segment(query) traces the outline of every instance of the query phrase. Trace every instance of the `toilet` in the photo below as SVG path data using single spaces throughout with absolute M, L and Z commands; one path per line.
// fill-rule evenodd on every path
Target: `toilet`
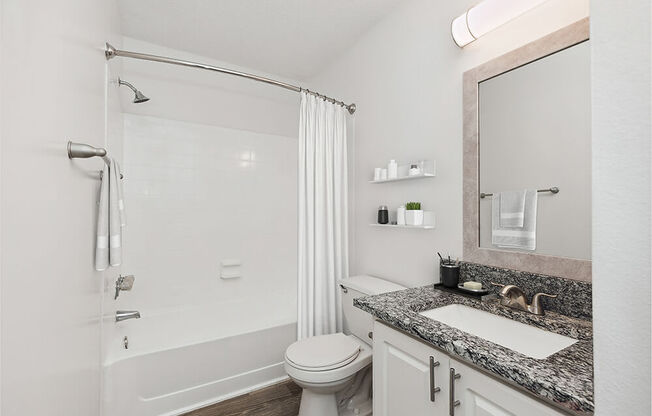
M 360 275 L 351 277 L 339 281 L 342 292 L 343 332 L 313 337 L 295 342 L 287 348 L 285 355 L 285 369 L 289 377 L 298 385 L 303 388 L 299 416 L 363 416 L 372 414 L 370 365 L 372 361 L 372 340 L 373 316 L 353 306 L 354 298 L 406 289 L 400 285 L 372 276 Z

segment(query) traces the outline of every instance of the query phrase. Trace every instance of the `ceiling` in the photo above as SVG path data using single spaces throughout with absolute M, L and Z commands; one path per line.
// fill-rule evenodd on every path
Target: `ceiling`
M 168 47 L 183 50 L 233 64 L 299 81 L 306 80 L 317 74 L 335 58 L 355 43 L 358 37 L 392 10 L 402 0 L 119 0 L 123 35 Z

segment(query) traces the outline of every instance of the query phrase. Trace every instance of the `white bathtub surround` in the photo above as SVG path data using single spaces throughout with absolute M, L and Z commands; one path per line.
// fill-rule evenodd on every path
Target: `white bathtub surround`
M 296 307 L 296 196 L 297 142 L 295 138 L 145 116 L 125 114 L 125 195 L 129 203 L 129 226 L 126 230 L 123 269 L 137 276 L 137 289 L 129 293 L 129 304 L 138 306 L 142 312 L 173 309 L 191 305 L 227 304 L 235 300 L 256 296 L 265 304 L 273 305 L 273 299 L 266 300 L 265 295 L 279 290 L 291 294 L 275 313 L 296 315 Z M 243 325 L 267 312 L 252 309 L 252 313 L 239 317 Z M 234 279 L 221 279 L 222 273 L 238 272 L 242 277 Z
M 348 277 L 348 212 L 347 195 L 348 191 L 346 110 L 342 107 L 325 101 L 310 94 L 302 93 L 300 119 L 298 191 L 299 209 L 298 294 L 298 338 L 301 339 L 317 335 L 328 334 L 342 330 L 341 300 L 337 280 Z
M 122 261 L 122 229 L 126 224 L 125 218 L 123 192 L 119 164 L 113 159 L 107 158 L 107 162 L 102 172 L 102 180 L 99 197 L 97 227 L 97 235 L 95 261 L 95 268 L 99 271 L 105 270 L 109 265 L 115 267 L 121 265 Z

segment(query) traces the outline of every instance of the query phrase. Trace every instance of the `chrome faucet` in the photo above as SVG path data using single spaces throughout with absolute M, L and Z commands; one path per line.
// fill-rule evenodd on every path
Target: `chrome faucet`
M 126 311 L 118 310 L 120 311 L 116 311 L 115 320 L 117 322 L 118 322 L 130 319 L 137 319 L 141 317 L 139 311 Z
M 538 293 L 533 296 L 531 304 L 528 304 L 526 295 L 520 288 L 514 285 L 504 285 L 491 282 L 492 285 L 501 287 L 499 294 L 501 301 L 501 305 L 528 312 L 537 315 L 544 315 L 544 310 L 543 305 L 541 302 L 541 297 L 546 297 L 555 298 L 559 295 L 555 294 Z

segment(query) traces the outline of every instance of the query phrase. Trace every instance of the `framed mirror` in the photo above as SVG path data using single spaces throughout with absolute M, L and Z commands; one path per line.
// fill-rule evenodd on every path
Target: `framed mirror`
M 587 281 L 591 281 L 591 169 L 589 20 L 585 19 L 466 72 L 464 78 L 464 260 L 472 262 Z

